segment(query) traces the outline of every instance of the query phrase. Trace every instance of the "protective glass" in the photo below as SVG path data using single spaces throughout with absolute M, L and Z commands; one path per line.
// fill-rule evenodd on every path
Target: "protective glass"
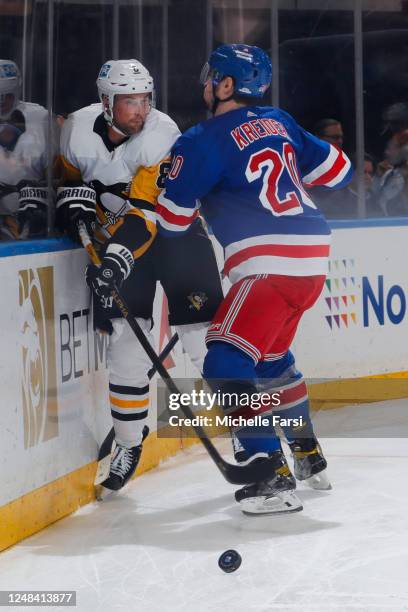
M 3 118 L 3 116 L 7 116 L 13 109 L 16 105 L 16 97 L 14 93 L 6 92 L 8 93 L 0 93 L 0 118 Z

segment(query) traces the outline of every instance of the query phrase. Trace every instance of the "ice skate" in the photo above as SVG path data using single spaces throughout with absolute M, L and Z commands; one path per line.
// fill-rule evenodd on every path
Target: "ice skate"
M 326 472 L 327 462 L 323 454 L 320 446 L 316 439 L 299 439 L 289 444 L 294 460 L 294 473 L 297 480 L 302 481 L 315 490 L 328 490 L 333 489 Z
M 134 474 L 137 468 L 141 456 L 143 443 L 149 432 L 149 428 L 145 426 L 143 430 L 143 436 L 141 444 L 130 448 L 125 447 L 117 443 L 110 460 L 110 469 L 108 477 L 96 487 L 96 497 L 100 502 L 113 492 L 119 490 L 124 487 Z
M 277 451 L 271 455 L 275 460 L 275 466 L 274 473 L 270 479 L 254 484 L 247 485 L 235 492 L 235 500 L 240 504 L 242 512 L 247 515 L 278 514 L 297 512 L 303 509 L 302 503 L 293 491 L 296 489 L 296 482 L 288 467 L 285 457 L 281 451 Z

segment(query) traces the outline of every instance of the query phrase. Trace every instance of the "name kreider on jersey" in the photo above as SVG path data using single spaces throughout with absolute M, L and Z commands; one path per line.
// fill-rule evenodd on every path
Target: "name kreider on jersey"
M 289 138 L 288 134 L 282 123 L 272 119 L 261 119 L 251 120 L 240 125 L 232 130 L 231 134 L 240 151 L 242 150 L 256 140 L 270 136 L 279 135 Z

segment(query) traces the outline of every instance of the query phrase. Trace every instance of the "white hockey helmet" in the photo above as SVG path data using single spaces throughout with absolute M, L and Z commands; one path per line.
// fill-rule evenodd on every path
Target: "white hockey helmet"
M 132 59 L 126 60 L 110 60 L 104 64 L 101 68 L 96 82 L 99 96 L 103 105 L 104 111 L 104 116 L 108 123 L 112 126 L 113 118 L 113 112 L 114 96 L 117 94 L 130 94 L 147 93 L 151 94 L 151 106 L 155 106 L 155 96 L 153 79 L 148 71 L 138 60 Z M 108 105 L 103 101 L 103 96 L 108 97 Z
M 18 67 L 14 61 L 0 59 L 0 119 L 8 119 L 18 104 L 21 92 L 21 75 Z M 2 108 L 5 100 L 5 96 L 9 94 L 14 94 L 14 101 L 10 110 L 5 113 L 2 112 Z

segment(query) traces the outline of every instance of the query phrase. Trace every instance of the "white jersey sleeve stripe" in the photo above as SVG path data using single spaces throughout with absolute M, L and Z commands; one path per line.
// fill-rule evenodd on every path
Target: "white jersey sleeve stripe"
M 346 163 L 342 170 L 339 173 L 339 174 L 326 184 L 329 187 L 333 187 L 338 184 L 342 182 L 342 181 L 346 175 L 350 170 L 351 166 L 351 162 L 347 157 L 346 159 Z
M 328 156 L 323 162 L 307 175 L 303 177 L 302 182 L 305 184 L 310 184 L 314 182 L 318 178 L 327 172 L 332 167 L 336 160 L 338 156 L 338 152 L 335 148 L 331 146 L 330 148 L 330 152 Z

